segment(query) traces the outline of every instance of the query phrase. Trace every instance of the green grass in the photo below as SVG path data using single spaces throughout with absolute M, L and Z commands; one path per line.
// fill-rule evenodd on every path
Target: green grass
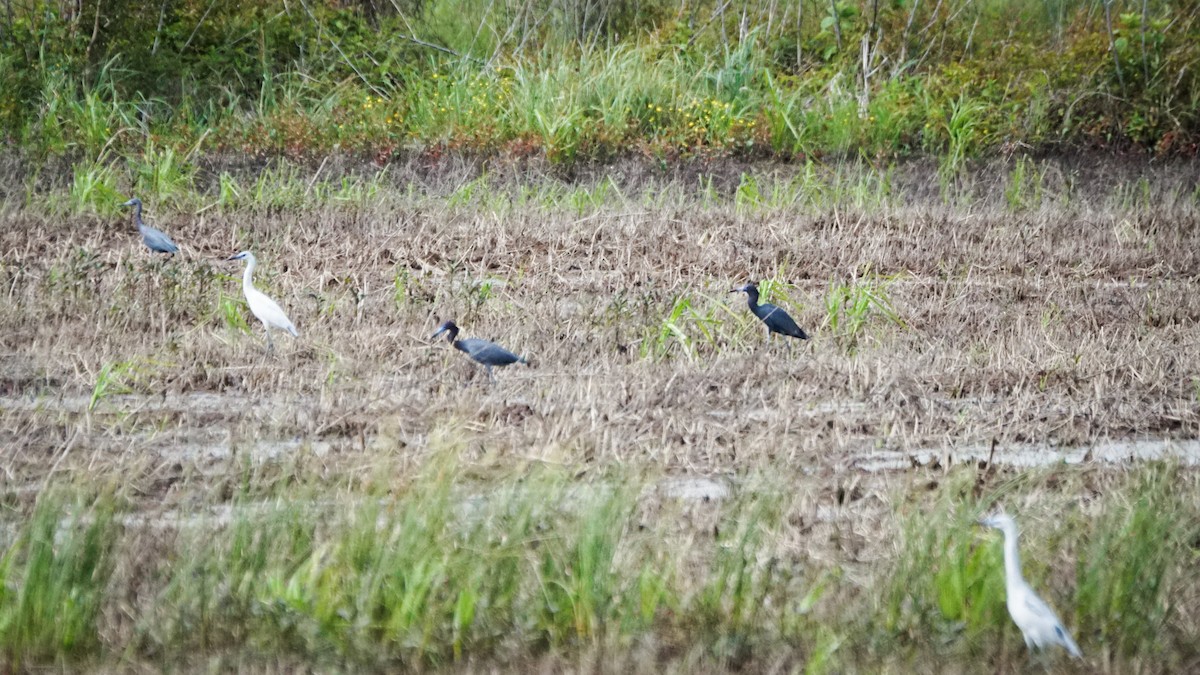
M 88 212 L 110 216 L 114 216 L 123 208 L 119 206 L 124 200 L 120 191 L 117 173 L 109 163 L 102 159 L 93 163 L 79 162 L 73 168 L 73 175 L 67 198 L 71 211 L 77 214 Z
M 725 156 L 794 160 L 835 156 L 876 161 L 927 153 L 937 156 L 944 185 L 974 157 L 1083 145 L 1132 146 L 1163 154 L 1190 154 L 1200 126 L 1194 99 L 1200 52 L 1193 4 L 1157 2 L 1117 9 L 1113 34 L 1095 8 L 1076 1 L 1057 15 L 1031 0 L 939 17 L 935 5 L 871 6 L 865 2 L 839 2 L 837 26 L 844 45 L 837 47 L 828 3 L 806 0 L 803 15 L 782 20 L 776 6 L 747 7 L 740 39 L 732 40 L 717 7 L 697 6 L 693 17 L 651 1 L 627 32 L 567 40 L 555 29 L 525 33 L 510 23 L 515 7 L 472 8 L 480 22 L 464 53 L 492 43 L 494 52 L 460 59 L 383 36 L 425 30 L 429 39 L 449 29 L 437 16 L 462 16 L 456 0 L 436 0 L 420 18 L 324 6 L 311 15 L 282 5 L 269 21 L 233 6 L 211 16 L 191 0 L 156 23 L 99 21 L 101 51 L 79 16 L 23 16 L 19 30 L 0 44 L 0 130 L 32 158 L 118 158 L 137 165 L 136 190 L 166 200 L 193 176 L 200 159 L 232 152 L 306 159 L 347 152 L 382 161 L 417 150 L 436 158 L 450 152 L 517 157 L 539 156 L 567 169 L 634 153 L 669 165 L 680 159 Z M 864 91 L 859 43 L 865 36 L 873 49 L 871 76 Z M 155 55 L 146 54 L 145 35 L 181 31 Z M 246 48 L 245 36 L 258 33 L 267 52 Z M 169 51 L 184 44 L 198 47 L 176 56 Z
M 1134 654 L 1151 648 L 1175 628 L 1170 619 L 1178 600 L 1165 590 L 1175 582 L 1177 556 L 1191 556 L 1194 560 L 1200 527 L 1194 522 L 1175 522 L 1161 514 L 1178 513 L 1191 495 L 1181 494 L 1174 484 L 1174 470 L 1157 466 L 1140 474 L 1131 493 L 1113 504 L 1103 513 L 1097 536 L 1082 545 L 1076 571 L 1077 586 L 1076 617 L 1082 620 L 1081 632 L 1101 639 L 1118 653 Z
M 763 329 L 759 320 L 745 308 L 744 295 L 740 300 L 727 292 L 723 297 L 704 294 L 681 295 L 673 298 L 668 306 L 662 307 L 662 318 L 654 320 L 646 329 L 640 341 L 640 356 L 651 361 L 663 361 L 679 357 L 692 362 L 718 353 L 727 348 L 748 342 L 755 343 L 761 339 Z M 786 298 L 778 283 L 764 279 L 764 298 L 775 297 Z
M 976 497 L 962 500 L 948 496 L 971 492 L 975 471 L 952 473 L 930 507 L 913 512 L 903 527 L 902 550 L 882 604 L 884 630 L 905 642 L 929 640 L 950 645 L 955 653 L 1020 661 L 1023 645 L 1004 604 L 1002 538 L 975 525 L 978 518 L 1000 505 L 1016 517 L 1021 530 L 1020 547 L 1025 578 L 1054 607 L 1088 658 L 1141 660 L 1158 648 L 1194 631 L 1196 626 L 1173 612 L 1196 598 L 1198 576 L 1188 569 L 1200 528 L 1195 521 L 1178 520 L 1195 506 L 1182 504 L 1178 481 L 1183 470 L 1169 465 L 1151 465 L 1138 469 L 1101 503 L 1087 504 L 1072 498 L 1043 498 L 1035 508 L 1013 509 L 1016 504 L 1030 504 L 1043 490 L 1065 490 L 1067 495 L 1095 480 L 1085 472 L 1075 470 L 1031 472 L 1006 479 Z
M 696 356 L 694 345 L 694 337 L 689 329 L 695 318 L 692 302 L 687 296 L 678 296 L 672 303 L 669 313 L 662 319 L 657 328 L 650 328 L 642 341 L 642 357 L 657 360 L 665 358 L 677 348 L 687 360 L 694 360 Z
M 883 277 L 867 269 L 848 282 L 832 281 L 825 299 L 826 318 L 823 324 L 847 353 L 853 354 L 859 347 L 860 342 L 869 335 L 868 328 L 879 321 L 905 328 L 905 322 L 893 305 L 888 292 L 888 285 L 895 281 L 895 277 Z
M 913 513 L 903 524 L 903 543 L 892 578 L 882 599 L 882 627 L 892 636 L 905 641 L 931 640 L 941 643 L 957 643 L 966 647 L 990 633 L 1005 636 L 1008 618 L 1003 600 L 1004 592 L 1003 562 L 998 546 L 985 544 L 984 531 L 976 525 L 987 504 L 964 504 L 944 497 L 963 487 L 969 476 L 959 473 L 955 484 L 940 493 L 941 498 L 930 509 Z
M 480 480 L 476 470 L 452 458 L 461 451 L 451 430 L 430 440 L 440 447 L 421 474 L 403 485 L 379 475 L 378 488 L 328 501 L 314 485 L 291 485 L 274 497 L 244 488 L 227 521 L 198 512 L 151 516 L 178 520 L 179 534 L 146 550 L 149 533 L 116 527 L 118 503 L 106 496 L 69 500 L 45 492 L 7 541 L 0 569 L 0 630 L 5 658 L 21 665 L 117 654 L 180 662 L 207 652 L 290 655 L 319 664 L 380 668 L 419 663 L 434 667 L 483 658 L 510 664 L 542 654 L 571 654 L 603 644 L 609 649 L 649 640 L 718 664 L 761 663 L 796 650 L 806 656 L 807 672 L 858 671 L 928 659 L 963 665 L 982 659 L 1009 665 L 1024 663 L 1023 645 L 1006 612 L 999 537 L 974 522 L 999 503 L 1019 519 L 1025 578 L 1057 609 L 1091 661 L 1176 669 L 1197 656 L 1195 627 L 1184 614 L 1200 596 L 1192 548 L 1200 533 L 1200 511 L 1190 498 L 1196 477 L 1172 466 L 1150 465 L 1104 481 L 1104 502 L 1078 501 L 1098 480 L 1086 470 L 1048 470 L 989 479 L 974 468 L 953 471 L 932 491 L 918 484 L 870 529 L 872 550 L 892 551 L 865 568 L 849 559 L 809 557 L 789 543 L 793 491 L 773 479 L 746 477 L 735 499 L 712 506 L 717 519 L 708 533 L 679 529 L 678 516 L 696 507 L 667 501 L 655 519 L 641 505 L 649 479 L 618 471 L 580 482 L 559 469 L 534 467 Z M 97 618 L 116 605 L 133 614 L 133 631 L 101 632 Z
M 1004 194 L 1009 209 L 1015 212 L 1039 207 L 1045 199 L 1046 170 L 1031 160 L 1025 157 L 1019 157 L 1015 162 L 1009 174 Z
M 311 655 L 332 654 L 358 662 L 448 663 L 469 654 L 507 653 L 516 656 L 530 648 L 566 648 L 600 638 L 610 631 L 633 635 L 646 628 L 669 597 L 665 586 L 671 572 L 645 556 L 652 534 L 630 532 L 633 485 L 615 490 L 606 485 L 572 485 L 554 471 L 536 472 L 515 483 L 481 484 L 464 483 L 460 468 L 435 461 L 426 475 L 391 498 L 375 496 L 326 516 L 299 506 L 277 505 L 238 517 L 221 544 L 210 546 L 199 539 L 186 544 L 200 549 L 161 598 L 160 619 L 146 625 L 146 640 L 177 649 L 248 640 L 272 649 Z
M 206 176 L 197 167 L 198 153 L 177 153 L 169 149 L 154 150 L 156 160 L 124 162 L 114 156 L 73 164 L 69 180 L 49 179 L 38 169 L 25 176 L 25 191 L 11 194 L 13 203 L 65 215 L 94 215 L 107 219 L 128 218 L 128 210 L 120 204 L 134 193 L 147 200 L 147 221 L 169 230 L 171 213 L 276 209 L 307 211 L 333 205 L 352 211 L 376 209 L 395 203 L 447 206 L 468 213 L 492 213 L 501 216 L 528 209 L 573 213 L 586 220 L 606 209 L 632 213 L 667 208 L 691 209 L 697 202 L 707 210 L 730 206 L 742 217 L 786 211 L 857 213 L 904 207 L 898 195 L 927 170 L 923 162 L 869 162 L 859 159 L 826 162 L 810 159 L 792 166 L 756 165 L 739 170 L 732 182 L 719 174 L 700 173 L 692 186 L 681 186 L 672 172 L 624 183 L 619 176 L 603 174 L 587 178 L 516 179 L 502 167 L 451 185 L 439 185 L 409 171 L 386 166 L 357 172 L 278 159 L 250 169 L 225 169 Z M 1069 160 L 1064 163 L 1019 156 L 1012 160 L 999 186 L 986 170 L 976 171 L 967 166 L 941 185 L 941 201 L 961 207 L 998 203 L 1014 213 L 1055 206 L 1071 208 L 1076 197 Z M 1105 207 L 1125 211 L 1147 211 L 1167 200 L 1175 206 L 1190 206 L 1197 198 L 1190 189 L 1162 190 L 1154 188 L 1145 176 L 1119 180 L 1102 200 Z
M 104 363 L 97 375 L 92 391 L 88 406 L 89 412 L 94 411 L 107 397 L 118 394 L 129 393 L 131 389 L 128 382 L 136 373 L 137 365 L 132 362 Z
M 65 500 L 58 492 L 46 491 L 41 495 L 32 513 L 22 521 L 14 537 L 5 537 L 5 551 L 0 563 L 0 657 L 14 667 L 71 659 L 95 650 L 100 645 L 99 618 L 109 590 L 108 585 L 115 561 L 114 552 L 119 534 L 110 499 L 100 499 L 89 505 Z

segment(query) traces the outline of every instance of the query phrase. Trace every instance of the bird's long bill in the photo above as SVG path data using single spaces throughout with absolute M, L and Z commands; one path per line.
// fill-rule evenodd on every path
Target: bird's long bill
M 127 201 L 122 204 L 122 206 L 131 206 L 135 204 L 135 199 L 130 199 L 132 200 Z
M 239 254 L 235 254 L 225 259 L 226 262 L 231 261 L 238 260 L 240 255 L 240 252 Z
M 430 339 L 436 338 L 444 333 L 451 332 L 451 339 L 457 335 L 459 329 L 452 320 L 448 320 L 441 323 L 437 328 L 435 332 Z

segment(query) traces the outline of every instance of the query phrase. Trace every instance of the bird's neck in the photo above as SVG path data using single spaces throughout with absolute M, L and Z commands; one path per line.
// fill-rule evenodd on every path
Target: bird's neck
M 1004 554 L 1006 578 L 1006 582 L 1009 588 L 1014 588 L 1023 583 L 1018 547 L 1018 534 L 1015 528 L 1007 528 L 1003 531 L 1005 536 L 1004 543 Z
M 758 307 L 759 303 L 759 293 L 756 291 L 747 291 L 747 297 L 748 305 L 752 310 Z
M 142 205 L 139 203 L 135 205 L 134 216 L 134 221 L 137 226 L 142 226 Z
M 252 278 L 256 265 L 256 261 L 254 258 L 250 258 L 247 262 L 243 276 L 243 282 L 244 288 L 253 288 Z

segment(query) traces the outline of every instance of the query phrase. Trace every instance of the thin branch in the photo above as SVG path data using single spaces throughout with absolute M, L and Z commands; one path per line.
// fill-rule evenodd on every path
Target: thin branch
M 428 48 L 448 54 L 464 60 L 469 60 L 479 64 L 486 64 L 483 60 L 472 56 L 460 53 L 452 49 L 435 44 L 427 42 L 415 37 L 415 31 L 396 1 L 392 0 L 393 7 L 396 9 L 398 15 L 408 28 L 414 35 L 394 34 L 394 37 Z
M 481 65 L 486 63 L 485 61 L 476 57 L 458 52 L 452 49 L 424 41 L 412 36 L 401 34 L 395 34 L 394 36 L 421 46 L 439 51 L 456 57 L 462 59 L 471 61 Z
M 1140 24 L 1141 32 L 1142 63 L 1143 69 L 1143 88 L 1149 87 L 1150 75 L 1149 77 L 1148 60 L 1146 41 L 1146 27 L 1148 20 L 1148 0 L 1143 0 L 1142 7 L 1142 15 Z
M 96 9 L 94 19 L 93 30 L 89 42 L 85 51 L 85 61 L 87 61 L 91 51 L 97 40 L 98 36 L 100 20 L 101 4 L 102 0 L 96 0 Z
M 965 59 L 969 57 L 974 36 L 980 20 L 978 13 L 970 31 L 963 52 L 963 58 Z
M 180 54 L 185 53 L 204 21 L 215 6 L 217 0 L 212 0 L 202 15 L 183 46 L 180 50 Z
M 516 15 L 511 20 L 504 34 L 497 42 L 492 54 L 486 62 L 485 67 L 490 67 L 493 62 L 499 57 L 504 45 L 506 44 L 516 31 L 518 22 L 525 20 L 532 0 L 526 0 L 525 4 L 518 10 Z M 520 46 L 517 47 L 519 52 Z M 523 44 L 524 36 L 521 44 Z
M 836 0 L 830 0 L 830 3 L 833 20 L 833 24 L 837 47 L 839 52 L 841 52 L 843 47 L 842 34 L 840 27 L 840 14 L 836 4 Z
M 536 34 L 541 25 L 546 18 L 550 16 L 550 12 L 539 12 L 532 26 L 524 29 L 520 41 L 513 52 L 514 59 L 519 58 L 532 35 Z M 522 21 L 527 22 L 529 15 L 529 11 L 522 12 Z M 493 61 L 499 54 L 499 47 L 493 57 Z M 489 59 L 488 66 L 493 62 Z
M 1122 96 L 1126 96 L 1126 91 L 1118 53 L 1116 48 L 1111 16 L 1111 8 L 1112 0 L 1103 0 L 1105 15 L 1106 26 L 1108 34 L 1110 46 L 1110 51 L 1112 54 L 1119 84 L 1121 88 Z
M 698 29 L 688 41 L 685 45 L 685 49 L 689 48 L 699 37 L 716 19 L 721 17 L 733 0 L 727 0 L 710 16 L 709 20 Z
M 471 43 L 468 48 L 468 53 L 473 53 L 473 52 L 481 34 L 482 34 L 484 27 L 492 13 L 495 4 L 495 0 L 490 0 L 487 9 L 482 13 L 479 24 L 473 36 Z M 495 32 L 493 29 L 493 35 Z
M 909 35 L 920 4 L 920 0 L 914 0 L 910 15 L 904 29 L 901 40 L 901 53 L 897 65 L 899 68 L 903 68 L 906 61 L 908 46 Z
M 604 24 L 608 17 L 609 4 L 607 3 L 600 9 L 600 14 L 596 21 L 587 45 L 580 44 L 586 53 L 591 53 L 597 45 L 602 34 Z
M 800 72 L 803 59 L 803 36 L 802 29 L 803 11 L 804 1 L 800 0 L 797 4 L 796 35 L 796 71 Z
M 4 36 L 11 35 L 14 23 L 14 16 L 12 4 L 12 0 L 6 0 L 5 4 L 6 8 L 6 15 L 7 19 Z M 80 14 L 82 14 L 82 7 L 80 10 Z
M 163 1 L 160 7 L 160 12 L 151 51 L 151 56 L 155 55 L 159 46 L 161 38 L 162 30 L 165 18 L 165 13 L 169 0 L 163 0 Z
M 870 37 L 869 33 L 863 35 L 861 41 L 862 77 L 862 90 L 859 99 L 859 116 L 863 119 L 867 118 L 868 114 L 870 90 L 869 80 L 871 75 L 870 60 L 870 45 L 869 41 Z
M 376 86 L 367 78 L 363 74 L 341 48 L 339 43 L 331 36 L 327 39 L 344 61 L 365 85 L 381 98 L 386 97 L 386 93 Z M 310 18 L 318 27 L 323 34 L 323 26 L 309 7 L 305 0 L 301 0 L 301 4 Z

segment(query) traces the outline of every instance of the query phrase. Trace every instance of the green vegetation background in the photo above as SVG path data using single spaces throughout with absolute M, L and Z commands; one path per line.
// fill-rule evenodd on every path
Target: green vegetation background
M 1138 149 L 1162 155 L 1193 155 L 1198 135 L 1199 2 L 1071 0 L 729 0 L 94 0 L 65 1 L 7 0 L 0 8 L 0 140 L 29 158 L 63 157 L 102 163 L 133 156 L 189 162 L 198 155 L 236 152 L 304 159 L 337 151 L 384 160 L 407 150 L 541 156 L 563 166 L 635 153 L 660 160 L 731 155 L 785 159 L 850 154 L 873 160 L 933 153 L 952 169 L 974 155 L 1084 148 Z

